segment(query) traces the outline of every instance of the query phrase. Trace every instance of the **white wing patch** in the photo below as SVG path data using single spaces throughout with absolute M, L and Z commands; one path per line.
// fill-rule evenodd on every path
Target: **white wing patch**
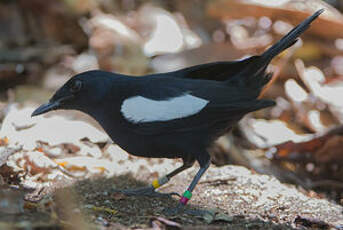
M 161 121 L 166 121 L 181 118 L 187 117 L 195 114 L 201 111 L 210 101 L 188 94 L 183 95 L 165 100 L 160 100 L 160 101 L 147 98 L 141 96 L 137 96 L 131 97 L 123 101 L 121 108 L 121 112 L 126 119 L 131 122 L 136 123 L 152 122 Z

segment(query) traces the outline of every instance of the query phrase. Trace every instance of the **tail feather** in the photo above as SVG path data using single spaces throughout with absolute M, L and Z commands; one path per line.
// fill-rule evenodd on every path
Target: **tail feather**
M 266 68 L 272 59 L 280 53 L 293 45 L 297 42 L 299 36 L 303 33 L 309 28 L 311 23 L 322 13 L 324 12 L 324 8 L 316 12 L 311 16 L 306 19 L 294 28 L 287 34 L 281 39 L 272 46 L 260 56 L 250 57 L 256 59 L 250 62 L 248 66 L 243 70 L 237 74 L 233 77 L 227 80 L 227 83 L 231 83 L 235 82 L 239 84 L 243 84 L 247 86 L 251 86 L 255 88 L 261 89 L 271 78 L 271 73 L 265 73 Z
M 273 58 L 284 50 L 288 48 L 294 44 L 299 36 L 310 27 L 310 25 L 320 14 L 324 12 L 324 8 L 316 12 L 311 16 L 306 19 L 294 28 L 286 35 L 280 40 L 271 47 L 265 52 L 264 52 L 261 57 L 265 62 L 269 62 Z

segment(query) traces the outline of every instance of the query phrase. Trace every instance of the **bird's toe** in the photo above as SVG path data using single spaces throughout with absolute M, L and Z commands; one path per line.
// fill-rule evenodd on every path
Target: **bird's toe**
M 187 206 L 180 203 L 175 207 L 171 208 L 167 208 L 163 210 L 163 214 L 164 214 L 167 216 L 174 216 L 180 214 L 185 214 L 193 216 L 196 216 L 205 219 L 213 219 L 216 213 L 209 210 L 197 209 L 193 209 L 187 208 Z
M 180 203 L 177 203 L 179 204 L 175 207 L 171 207 L 173 208 L 169 207 L 164 209 L 163 212 L 166 216 L 174 216 L 180 214 L 184 212 L 184 207 L 186 206 Z
M 120 190 L 119 192 L 123 193 L 124 195 L 131 196 L 141 196 L 158 197 L 171 197 L 175 195 L 180 197 L 181 196 L 177 193 L 176 192 L 166 193 L 157 192 L 152 186 L 148 186 L 148 187 L 134 189 L 130 189 Z

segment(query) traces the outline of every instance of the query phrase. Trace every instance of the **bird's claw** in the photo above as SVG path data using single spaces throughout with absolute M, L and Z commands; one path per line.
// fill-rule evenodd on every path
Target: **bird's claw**
M 175 192 L 167 193 L 161 193 L 154 190 L 156 189 L 150 186 L 148 187 L 141 188 L 135 189 L 131 189 L 121 190 L 119 191 L 125 195 L 130 196 L 141 196 L 158 197 L 170 197 L 175 195 L 180 197 L 180 195 L 179 194 Z
M 165 208 L 163 211 L 163 213 L 167 216 L 175 216 L 175 215 L 183 213 L 185 209 L 183 208 L 186 206 L 180 203 L 177 203 L 179 204 L 175 207 L 171 208 Z
M 201 217 L 208 216 L 213 216 L 216 214 L 212 212 L 207 210 L 195 209 L 185 209 L 184 212 L 185 213 L 189 215 Z
M 212 212 L 207 210 L 196 209 L 192 209 L 186 208 L 185 204 L 179 203 L 178 204 L 176 207 L 171 208 L 167 208 L 163 210 L 163 213 L 168 216 L 174 216 L 178 214 L 183 214 L 181 213 L 187 214 L 192 216 L 203 217 L 203 218 L 207 216 L 213 216 L 216 214 Z

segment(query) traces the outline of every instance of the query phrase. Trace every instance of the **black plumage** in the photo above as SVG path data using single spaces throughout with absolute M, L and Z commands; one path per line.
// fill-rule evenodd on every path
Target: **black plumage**
M 172 72 L 134 77 L 97 70 L 85 72 L 74 76 L 58 90 L 48 103 L 43 105 L 33 112 L 33 116 L 41 114 L 54 109 L 73 109 L 82 111 L 93 117 L 104 129 L 114 142 L 131 154 L 146 157 L 179 158 L 184 159 L 184 165 L 164 177 L 162 184 L 178 173 L 191 166 L 195 160 L 199 162 L 201 168 L 186 191 L 192 192 L 199 179 L 209 166 L 210 156 L 207 150 L 217 137 L 228 131 L 247 113 L 274 105 L 274 101 L 258 99 L 261 90 L 271 77 L 271 73 L 266 73 L 266 69 L 271 60 L 281 52 L 294 44 L 296 40 L 324 10 L 320 10 L 305 20 L 260 56 L 253 56 L 239 61 L 210 63 L 191 67 Z M 136 190 L 131 194 L 153 193 L 157 186 L 146 189 Z M 182 205 L 188 201 L 183 198 Z

